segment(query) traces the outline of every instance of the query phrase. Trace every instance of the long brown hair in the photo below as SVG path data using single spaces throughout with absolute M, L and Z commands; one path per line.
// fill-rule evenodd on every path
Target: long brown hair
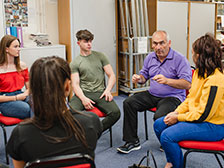
M 0 46 L 0 65 L 7 64 L 8 64 L 7 54 L 6 52 L 6 48 L 10 47 L 11 43 L 16 40 L 18 40 L 19 44 L 20 43 L 19 39 L 14 36 L 10 35 L 6 35 L 1 39 Z M 17 71 L 21 71 L 20 61 L 20 57 L 15 57 L 14 59 L 14 63 L 16 67 Z
M 55 137 L 44 135 L 52 142 L 62 142 L 70 139 L 73 135 L 81 142 L 87 147 L 87 144 L 84 131 L 82 127 L 72 114 L 68 107 L 66 103 L 66 98 L 64 86 L 66 80 L 70 80 L 71 72 L 70 68 L 67 62 L 61 58 L 56 56 L 52 56 L 48 57 L 41 58 L 35 61 L 32 66 L 30 70 L 30 92 L 32 99 L 34 114 L 35 114 L 32 120 L 31 119 L 32 123 L 42 130 L 46 130 L 54 126 L 55 122 L 59 122 L 63 127 L 67 134 L 67 136 L 62 138 L 60 137 Z
M 213 37 L 209 34 L 205 34 L 205 35 L 201 37 L 194 42 L 192 47 L 194 52 L 199 55 L 199 56 L 196 63 L 196 68 L 198 68 L 198 76 L 204 78 L 206 77 L 205 74 L 208 76 L 214 73 L 215 69 L 218 68 L 220 72 L 224 73 L 223 72 L 222 63 L 221 64 L 222 56 L 222 52 L 220 42 L 219 42 Z

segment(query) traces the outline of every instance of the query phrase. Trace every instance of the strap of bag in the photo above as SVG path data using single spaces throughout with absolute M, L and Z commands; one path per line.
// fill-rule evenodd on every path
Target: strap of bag
M 149 164 L 149 151 L 151 155 L 154 163 L 155 168 L 157 168 L 157 164 L 156 163 L 155 158 L 151 151 L 148 150 L 147 153 L 147 155 L 143 157 L 140 161 L 138 165 L 139 168 L 142 162 L 143 162 L 146 157 L 147 161 L 147 164 L 146 164 L 148 168 Z

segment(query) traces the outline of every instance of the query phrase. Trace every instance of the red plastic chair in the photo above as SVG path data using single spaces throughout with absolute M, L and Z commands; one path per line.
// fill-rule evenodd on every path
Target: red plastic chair
M 96 107 L 95 107 L 92 109 L 86 110 L 94 113 L 100 118 L 105 117 L 106 117 L 106 114 L 101 111 Z M 109 128 L 110 138 L 110 147 L 112 147 L 112 127 Z
M 214 154 L 216 159 L 218 162 L 220 167 L 223 168 L 223 167 L 219 158 L 218 159 L 218 155 L 220 155 L 224 161 L 224 140 L 211 142 L 203 141 L 192 141 L 184 140 L 186 141 L 181 141 L 178 143 L 180 146 L 182 148 L 187 150 L 184 155 L 184 168 L 186 167 L 187 157 L 189 153 L 193 152 L 210 153 Z
M 95 164 L 93 158 L 90 156 L 86 154 L 82 154 L 78 153 L 76 154 L 64 155 L 60 156 L 56 156 L 39 159 L 31 162 L 26 163 L 25 167 L 24 168 L 62 168 L 95 168 Z
M 147 118 L 147 110 L 145 110 L 144 113 L 144 118 L 145 128 L 145 132 L 146 140 L 148 140 L 148 129 Z M 157 108 L 156 110 L 156 107 L 154 107 L 148 110 L 148 111 L 155 112 L 156 112 Z M 195 69 L 195 67 L 191 66 L 192 72 L 192 76 L 193 76 Z M 190 90 L 186 90 L 186 97 L 188 95 L 189 91 Z
M 21 119 L 16 118 L 12 117 L 8 117 L 4 116 L 1 114 L 0 115 L 0 125 L 3 131 L 4 138 L 5 148 L 6 163 L 9 164 L 9 160 L 8 155 L 6 149 L 7 140 L 7 136 L 5 127 L 10 126 L 16 125 L 22 121 Z

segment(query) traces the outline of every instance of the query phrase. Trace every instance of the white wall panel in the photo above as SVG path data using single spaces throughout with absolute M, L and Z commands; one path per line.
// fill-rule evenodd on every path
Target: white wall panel
M 79 54 L 79 48 L 76 42 L 75 34 L 78 30 L 83 29 L 87 29 L 91 31 L 94 35 L 93 45 L 92 49 L 98 51 L 102 52 L 108 57 L 111 64 L 113 68 L 115 75 L 116 73 L 116 45 L 115 40 L 116 36 L 115 9 L 115 1 L 113 0 L 74 0 L 76 1 L 70 0 L 71 6 L 71 10 L 72 14 L 71 21 L 72 25 L 71 27 L 72 33 L 72 37 L 71 37 L 73 45 L 72 51 L 73 57 L 72 55 L 73 58 L 77 55 Z M 115 91 L 116 85 L 113 89 L 113 93 Z
M 178 51 L 184 55 L 187 56 L 187 24 L 188 4 L 183 2 L 166 2 L 158 1 L 157 12 L 157 30 L 164 30 L 168 32 L 170 36 L 171 42 L 171 48 L 177 51 Z
M 215 4 L 201 4 L 193 3 L 191 4 L 190 27 L 190 43 L 189 56 L 189 60 L 191 65 L 194 65 L 192 58 L 192 52 L 191 54 L 192 46 L 193 42 L 201 36 L 208 32 L 214 34 L 215 27 Z

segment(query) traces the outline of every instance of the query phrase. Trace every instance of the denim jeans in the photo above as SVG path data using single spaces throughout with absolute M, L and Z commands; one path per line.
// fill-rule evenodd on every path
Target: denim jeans
M 182 151 L 179 145 L 178 144 L 179 141 L 186 140 L 209 141 L 218 141 L 223 139 L 224 137 L 224 124 L 218 125 L 207 122 L 197 123 L 183 122 L 179 122 L 173 125 L 169 126 L 164 123 L 164 117 L 160 117 L 162 118 L 157 119 L 154 124 L 154 130 L 164 150 L 166 155 L 167 161 L 173 164 L 173 168 L 182 168 L 183 166 L 183 156 Z
M 28 102 L 29 102 L 29 97 L 26 97 L 26 99 L 22 101 L 15 101 L 1 102 L 0 105 L 0 112 L 5 116 L 14 117 L 22 119 L 29 118 L 31 115 L 31 108 Z M 0 95 L 13 96 L 22 93 L 24 93 L 20 90 L 13 92 L 0 92 Z

